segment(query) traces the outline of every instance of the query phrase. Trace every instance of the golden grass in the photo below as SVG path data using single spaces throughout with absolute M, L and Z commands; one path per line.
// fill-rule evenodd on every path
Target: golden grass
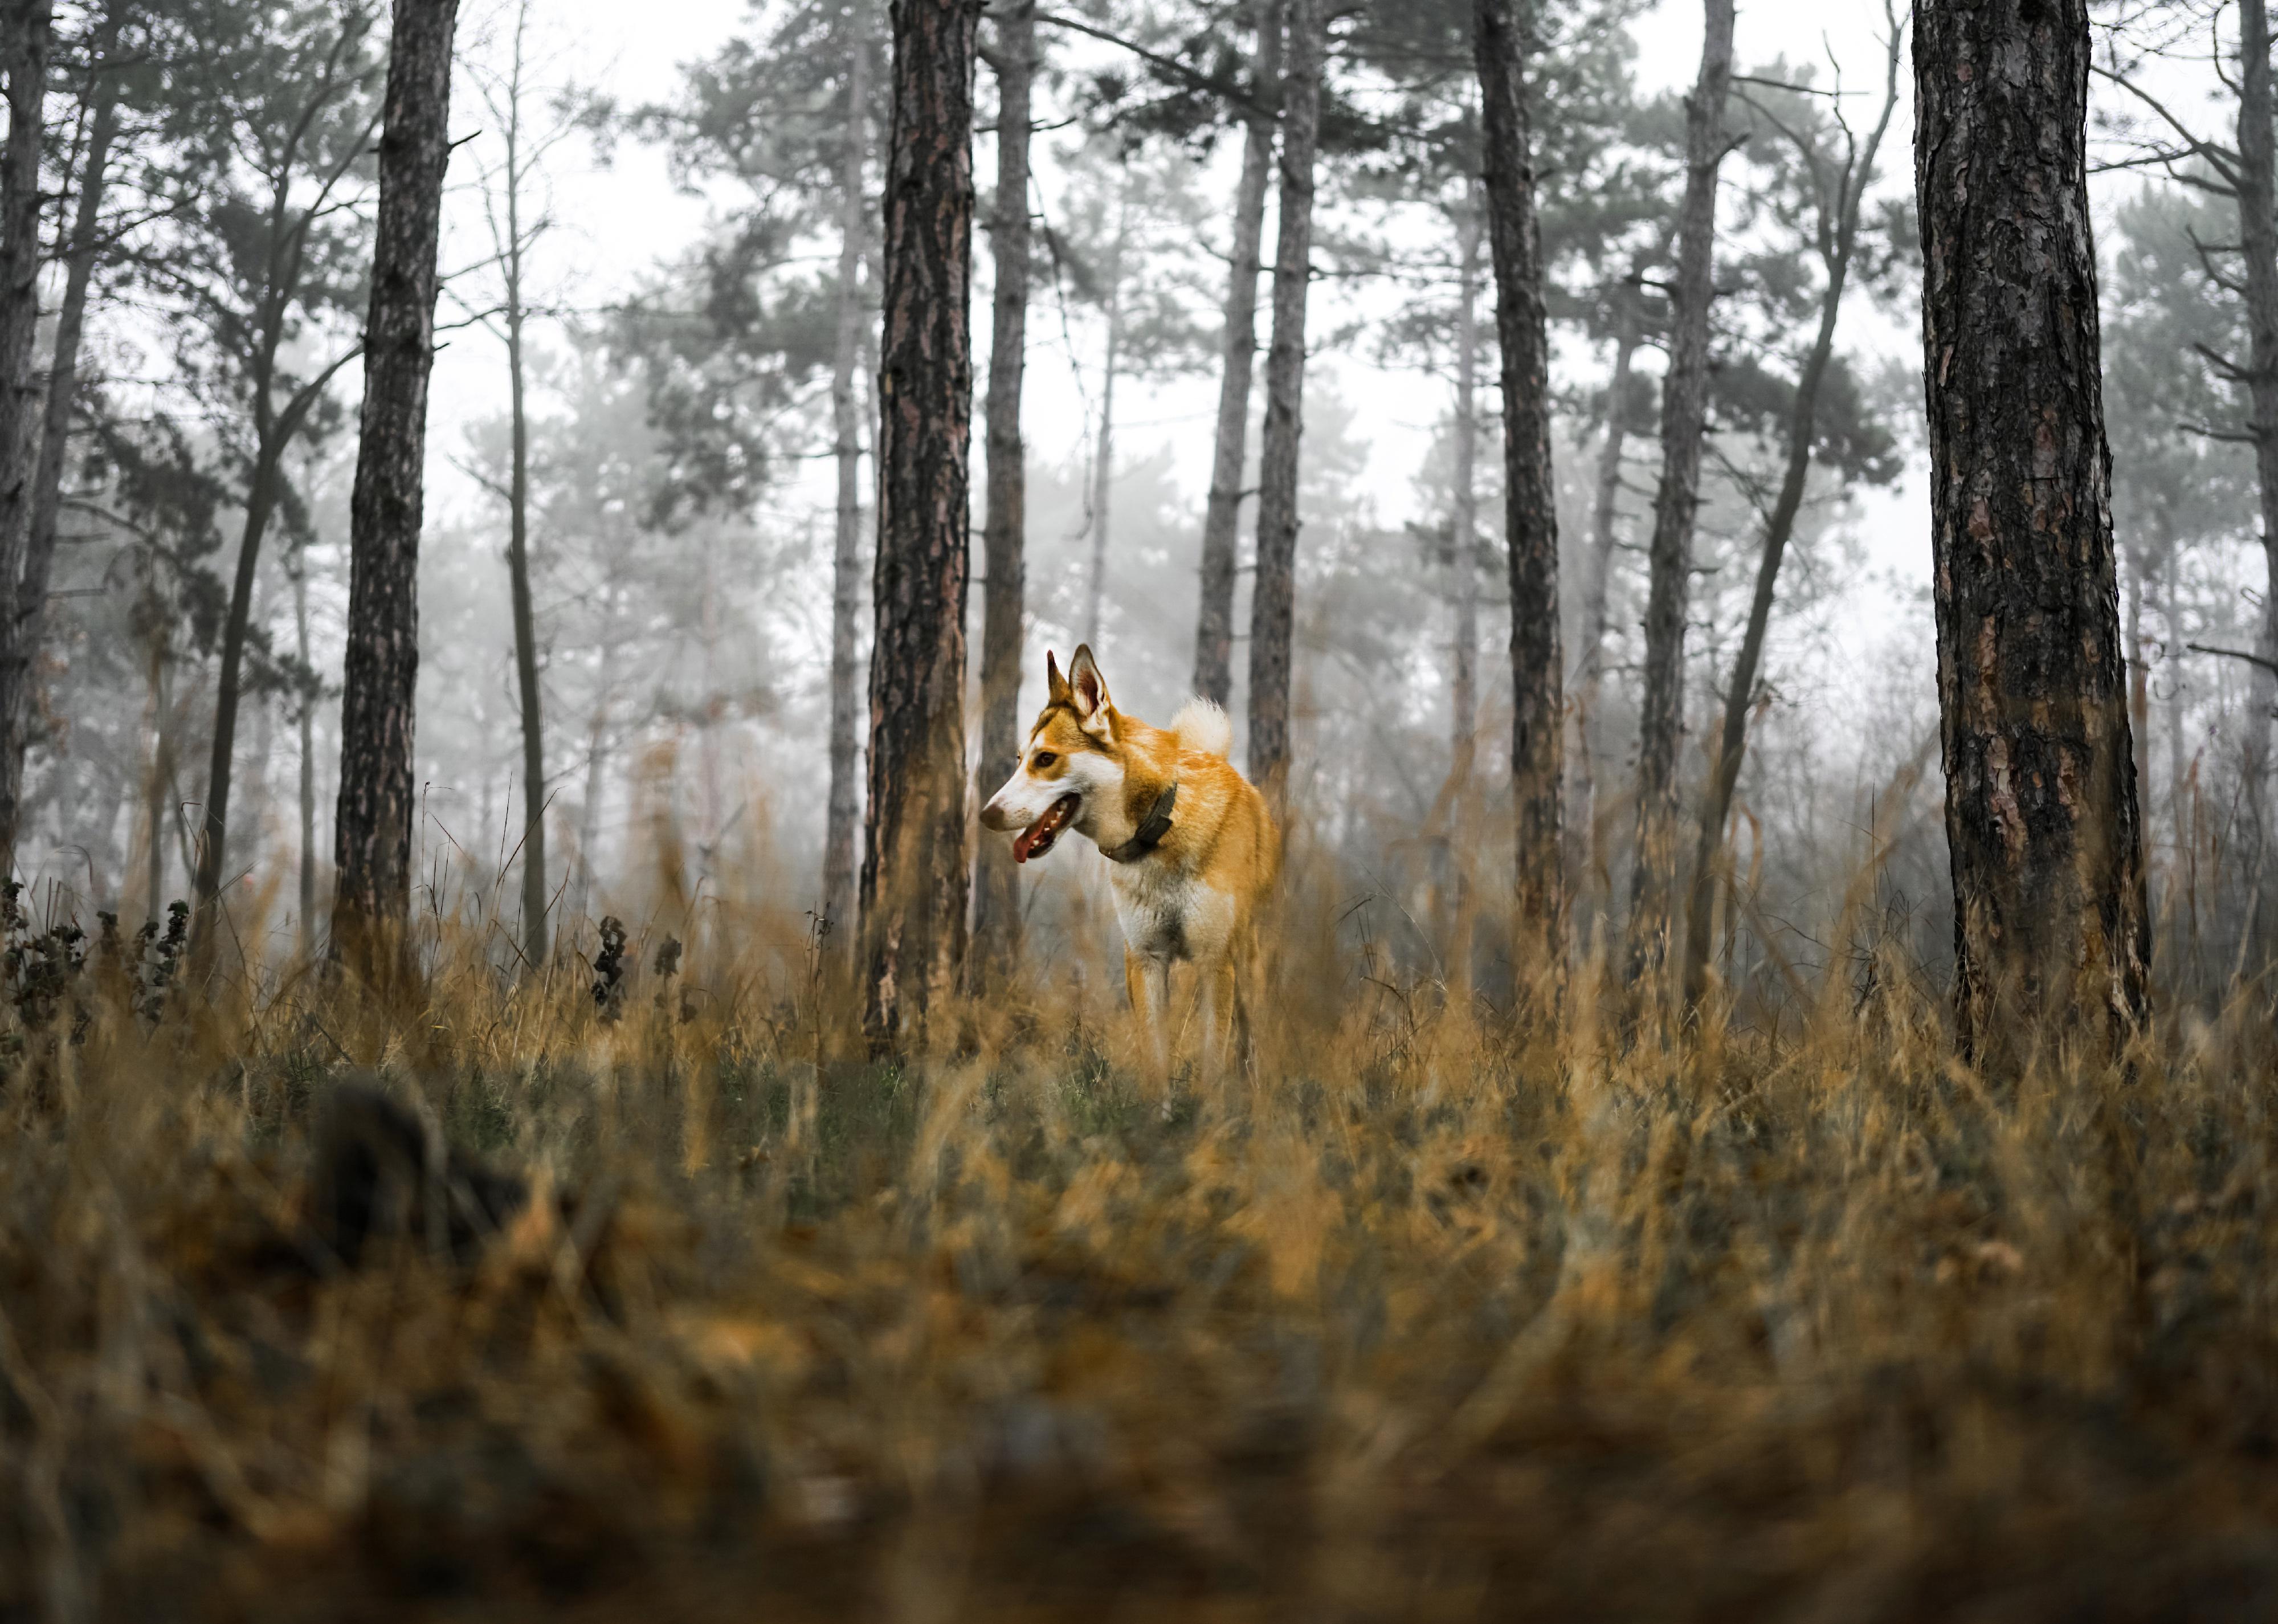
M 2058 1061 L 1998 1092 L 1947 1061 L 1938 1015 L 1897 990 L 1831 989 L 1784 1042 L 1715 1029 L 1681 1051 L 1622 1044 L 1586 970 L 1556 1021 L 1525 1023 L 1341 960 L 1316 904 L 1301 895 L 1246 1072 L 1150 1095 L 1101 963 L 1075 999 L 1067 972 L 940 1017 L 935 1052 L 888 1065 L 852 1054 L 840 997 L 799 946 L 797 922 L 718 911 L 667 982 L 646 939 L 618 1020 L 600 1020 L 575 959 L 518 984 L 447 936 L 422 1008 L 391 1013 L 310 977 L 215 984 L 148 1022 L 88 979 L 85 1038 L 35 1031 L 0 1092 L 0 1619 L 1216 1619 L 2264 1617 L 2278 1597 L 2272 1046 L 2267 1010 L 2243 999 L 2220 1023 L 2164 1022 L 2121 1069 Z M 471 1265 L 403 1241 L 348 1274 L 310 1266 L 304 1222 L 311 1115 L 330 1087 L 372 1073 L 461 1145 L 538 1176 L 534 1206 Z

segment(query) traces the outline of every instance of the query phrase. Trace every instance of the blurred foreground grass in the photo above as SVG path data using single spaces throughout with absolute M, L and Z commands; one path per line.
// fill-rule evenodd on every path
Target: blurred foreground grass
M 1998 1093 L 1950 1063 L 1937 1013 L 1895 976 L 1819 990 L 1776 1038 L 1715 1030 L 1679 1051 L 1621 1044 L 1586 971 L 1555 1023 L 1531 1023 L 1293 945 L 1241 1077 L 1148 1092 L 1105 975 L 1055 978 L 941 1019 L 935 1053 L 888 1066 L 848 1053 L 845 1004 L 809 959 L 722 926 L 663 976 L 653 939 L 624 949 L 632 973 L 600 1003 L 574 957 L 522 984 L 445 941 L 419 1007 L 390 1008 L 308 976 L 156 984 L 132 951 L 36 986 L 0 1093 L 0 1620 L 992 1619 L 2267 1619 L 2278 1605 L 2278 1337 L 2274 1338 L 2273 1043 L 2267 1009 L 2244 998 L 2221 1020 L 2167 1015 L 2121 1071 L 2058 1061 Z M 372 1078 L 453 1144 L 533 1179 L 532 1199 L 489 1245 L 463 1260 L 412 1234 L 340 1269 L 310 1234 L 311 1138 L 327 1095 Z

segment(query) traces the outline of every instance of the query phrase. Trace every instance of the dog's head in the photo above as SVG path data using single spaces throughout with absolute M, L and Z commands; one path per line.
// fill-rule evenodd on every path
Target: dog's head
M 1051 654 L 1047 653 L 1048 702 L 1032 727 L 1015 772 L 982 808 L 980 820 L 990 831 L 1019 831 L 1013 847 L 1016 862 L 1043 854 L 1067 827 L 1092 835 L 1098 808 L 1120 804 L 1125 776 L 1123 754 L 1118 740 L 1117 715 L 1089 646 L 1080 646 L 1064 678 Z

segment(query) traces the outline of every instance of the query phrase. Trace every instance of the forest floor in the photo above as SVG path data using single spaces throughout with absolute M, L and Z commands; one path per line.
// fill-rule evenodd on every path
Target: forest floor
M 35 979 L 0 1102 L 0 1620 L 560 1620 L 2248 1619 L 2278 1613 L 2278 1205 L 2270 1020 L 2259 1005 L 2161 1023 L 2119 1069 L 2054 1062 L 1998 1092 L 1950 1061 L 1938 1010 L 1897 978 L 1829 986 L 1772 1034 L 1712 1030 L 1679 1048 L 1631 1042 L 1580 976 L 1556 1021 L 1528 1024 L 1349 963 L 1293 969 L 1236 1079 L 1143 1088 L 1113 1005 L 1028 994 L 942 1014 L 934 1053 L 896 1066 L 835 1052 L 838 1006 L 816 977 L 698 946 L 669 979 L 652 966 L 598 1007 L 582 966 L 521 986 L 462 954 L 394 1007 L 306 977 L 155 991 L 132 964 Z M 505 1179 L 418 1186 L 391 1235 L 376 1142 L 340 1122 L 361 1078 Z M 499 1197 L 486 1241 L 443 1212 L 472 1191 Z M 340 1214 L 368 1196 L 370 1239 L 348 1268 Z

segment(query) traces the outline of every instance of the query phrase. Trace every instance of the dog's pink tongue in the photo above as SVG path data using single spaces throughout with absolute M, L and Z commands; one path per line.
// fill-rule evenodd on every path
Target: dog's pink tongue
M 1024 863 L 1032 855 L 1047 850 L 1078 802 L 1079 797 L 1069 795 L 1056 801 L 1038 820 L 1016 837 L 1013 849 L 1016 863 Z

